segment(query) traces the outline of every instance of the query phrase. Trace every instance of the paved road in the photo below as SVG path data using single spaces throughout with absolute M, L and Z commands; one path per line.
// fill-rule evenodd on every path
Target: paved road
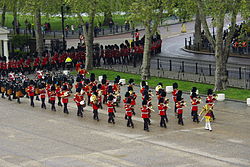
M 39 108 L 40 102 L 35 101 L 35 108 L 28 107 L 28 99 L 22 99 L 22 104 L 18 104 L 14 101 L 10 102 L 5 99 L 0 99 L 0 134 L 0 167 L 109 167 L 154 167 L 177 166 L 181 167 L 186 166 L 202 166 L 207 167 L 216 166 L 221 167 L 250 166 L 250 140 L 249 127 L 250 121 L 249 117 L 250 109 L 246 104 L 228 101 L 216 103 L 215 112 L 217 118 L 215 122 L 212 126 L 214 130 L 210 132 L 203 129 L 203 123 L 199 124 L 192 123 L 190 117 L 190 108 L 188 96 L 185 95 L 188 105 L 185 109 L 184 120 L 185 126 L 179 126 L 172 110 L 169 111 L 169 121 L 167 130 L 159 127 L 159 116 L 155 113 L 152 114 L 152 124 L 150 128 L 150 132 L 143 132 L 143 124 L 137 107 L 136 110 L 137 114 L 134 118 L 135 128 L 133 129 L 126 127 L 123 110 L 119 108 L 116 114 L 116 124 L 107 124 L 107 118 L 106 109 L 101 111 L 100 118 L 100 122 L 92 121 L 92 114 L 89 107 L 87 107 L 83 118 L 76 118 L 76 106 L 71 102 L 69 106 L 70 114 L 64 115 L 61 108 L 57 108 L 57 112 L 53 112 L 48 109 L 44 110 Z M 141 97 L 138 97 L 138 105 L 141 101 Z

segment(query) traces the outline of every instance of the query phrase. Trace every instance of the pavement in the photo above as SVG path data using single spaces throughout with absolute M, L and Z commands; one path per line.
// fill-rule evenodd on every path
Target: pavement
M 57 107 L 56 113 L 50 110 L 50 105 L 48 105 L 46 110 L 40 108 L 41 102 L 35 100 L 35 108 L 29 106 L 29 99 L 23 98 L 21 104 L 5 99 L 0 99 L 0 167 L 134 167 L 164 167 L 168 166 L 179 167 L 195 166 L 212 167 L 234 167 L 239 166 L 246 167 L 250 166 L 250 136 L 249 132 L 250 116 L 250 108 L 244 103 L 228 101 L 216 103 L 214 112 L 217 119 L 212 124 L 213 131 L 211 132 L 204 130 L 204 121 L 199 124 L 192 122 L 190 114 L 190 102 L 188 94 L 183 96 L 188 105 L 184 110 L 184 126 L 178 125 L 172 109 L 168 110 L 169 122 L 166 129 L 159 126 L 160 117 L 157 113 L 156 104 L 156 97 L 153 98 L 153 103 L 156 113 L 152 113 L 152 124 L 150 127 L 150 132 L 143 131 L 143 121 L 140 117 L 139 107 L 141 102 L 141 97 L 139 93 L 139 87 L 135 87 L 138 96 L 135 110 L 136 114 L 133 119 L 135 125 L 134 129 L 126 127 L 126 120 L 124 120 L 124 109 L 118 106 L 115 119 L 116 124 L 110 124 L 106 121 L 108 120 L 106 105 L 99 115 L 101 121 L 97 122 L 92 119 L 91 109 L 88 105 L 85 109 L 84 118 L 76 117 L 76 106 L 70 98 L 69 107 L 70 115 L 63 114 L 61 107 Z M 170 101 L 170 107 L 173 108 L 173 103 L 170 95 L 168 94 Z M 122 98 L 124 94 L 126 86 L 122 86 Z M 200 107 L 205 103 L 203 102 Z

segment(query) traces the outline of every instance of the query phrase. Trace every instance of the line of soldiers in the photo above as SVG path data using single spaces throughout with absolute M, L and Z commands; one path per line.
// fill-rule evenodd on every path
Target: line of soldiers
M 24 55 L 10 55 L 8 58 L 8 63 L 6 57 L 0 57 L 0 74 L 6 76 L 10 72 L 22 72 L 23 74 L 28 73 L 33 73 L 38 70 L 46 70 L 50 71 L 54 69 L 57 70 L 61 68 L 63 71 L 66 67 L 66 61 L 68 57 L 72 60 L 71 67 L 75 67 L 78 62 L 84 64 L 86 57 L 86 51 L 85 46 L 81 47 L 79 45 L 78 49 L 73 47 L 65 51 L 61 51 L 56 50 L 50 51 L 46 51 L 40 56 L 36 53 Z M 133 63 L 135 67 L 137 62 L 142 60 L 143 53 L 144 47 L 144 36 L 141 40 L 129 42 L 127 40 L 119 46 L 117 44 L 113 45 L 101 46 L 99 44 L 95 44 L 93 48 L 93 66 L 101 66 L 101 58 L 104 64 L 110 64 L 108 65 L 117 64 L 126 64 Z M 152 38 L 152 43 L 151 52 L 152 56 L 161 52 L 161 46 L 162 42 L 159 34 L 156 34 L 156 36 Z
M 87 105 L 92 106 L 93 112 L 93 119 L 99 121 L 98 110 L 103 108 L 103 104 L 107 105 L 108 122 L 115 124 L 115 115 L 116 109 L 121 101 L 120 88 L 121 84 L 120 79 L 120 75 L 116 77 L 112 84 L 104 74 L 100 83 L 96 82 L 95 74 L 91 73 L 89 78 L 86 77 L 87 71 L 81 72 L 83 69 L 80 68 L 75 83 L 73 77 L 68 74 L 68 72 L 64 73 L 43 73 L 43 71 L 37 71 L 35 80 L 31 80 L 21 73 L 9 73 L 7 78 L 1 77 L 0 83 L 2 98 L 8 97 L 8 100 L 17 99 L 18 104 L 23 96 L 29 97 L 31 106 L 34 107 L 34 99 L 41 101 L 41 108 L 46 109 L 46 97 L 48 97 L 48 101 L 51 105 L 51 110 L 56 112 L 56 99 L 58 106 L 63 106 L 63 112 L 69 115 L 68 105 L 73 87 L 75 87 L 76 92 L 73 96 L 73 99 L 77 107 L 77 116 L 83 117 L 83 110 Z M 210 121 L 215 119 L 213 112 L 213 107 L 216 100 L 216 97 L 211 89 L 208 90 L 208 95 L 206 99 L 206 104 L 198 114 L 198 106 L 201 102 L 201 98 L 198 94 L 198 90 L 195 86 L 191 91 L 190 98 L 192 107 L 191 108 L 191 114 L 193 122 L 200 123 L 198 116 L 202 116 L 201 120 L 206 119 L 205 129 L 212 131 Z M 140 92 L 142 96 L 142 101 L 140 110 L 141 112 L 141 117 L 144 121 L 144 130 L 149 132 L 149 125 L 151 125 L 151 114 L 155 111 L 152 104 L 153 94 L 146 81 L 142 81 L 140 85 Z M 136 113 L 135 110 L 137 96 L 134 90 L 134 80 L 130 79 L 123 101 L 124 105 L 125 117 L 127 121 L 127 126 L 134 128 L 134 124 L 132 118 Z M 167 97 L 167 93 L 164 89 L 162 83 L 159 83 L 155 89 L 158 102 L 158 113 L 160 117 L 160 127 L 168 128 L 166 124 L 168 122 L 167 111 L 169 108 L 169 100 Z M 178 124 L 184 125 L 183 118 L 183 108 L 186 107 L 186 103 L 182 97 L 182 91 L 178 89 L 178 83 L 173 83 L 173 90 L 172 94 L 174 103 L 174 110 L 178 119 Z
M 117 64 L 128 64 L 132 63 L 136 67 L 136 63 L 142 61 L 144 49 L 144 44 L 145 38 L 144 36 L 141 40 L 133 41 L 131 43 L 127 40 L 119 46 L 117 44 L 113 45 L 109 45 L 105 46 L 101 45 L 100 48 L 100 55 L 99 52 L 95 55 L 94 56 L 94 62 L 96 59 L 97 66 L 100 66 L 101 57 L 103 60 L 104 64 L 112 65 Z M 161 48 L 162 42 L 161 38 L 159 34 L 156 34 L 156 36 L 152 38 L 152 44 L 150 49 L 151 51 L 151 55 L 153 56 L 157 54 L 161 53 Z

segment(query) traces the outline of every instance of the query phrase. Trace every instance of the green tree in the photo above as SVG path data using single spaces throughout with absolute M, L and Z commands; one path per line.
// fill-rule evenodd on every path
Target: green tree
M 244 0 L 196 0 L 198 7 L 200 15 L 200 17 L 205 33 L 206 36 L 211 44 L 215 50 L 216 67 L 215 74 L 215 81 L 214 90 L 223 90 L 227 88 L 228 84 L 228 78 L 226 65 L 227 65 L 229 54 L 230 44 L 232 40 L 233 35 L 235 31 L 236 18 L 238 13 L 239 13 L 241 8 L 244 3 Z M 212 16 L 214 19 L 214 21 L 216 29 L 216 38 L 214 39 L 211 34 L 206 18 L 208 14 Z M 230 17 L 231 19 L 231 26 L 229 30 L 229 34 L 227 35 L 226 39 L 223 39 L 223 34 L 224 22 L 226 17 Z
M 156 32 L 161 20 L 163 13 L 163 11 L 169 7 L 170 8 L 172 4 L 171 1 L 167 0 L 142 0 L 144 1 L 138 0 L 133 0 L 132 4 L 131 2 L 129 13 L 130 11 L 130 19 L 140 22 L 144 25 L 145 29 L 145 41 L 144 48 L 143 59 L 141 67 L 141 76 L 142 80 L 146 80 L 150 78 L 150 66 L 151 54 L 150 56 L 151 50 L 150 52 L 151 44 L 151 40 L 153 36 Z

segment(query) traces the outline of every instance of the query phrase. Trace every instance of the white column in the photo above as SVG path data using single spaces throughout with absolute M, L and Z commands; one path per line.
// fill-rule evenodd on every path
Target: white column
M 8 62 L 9 53 L 8 46 L 8 40 L 4 40 L 4 56 L 6 56 L 6 62 Z

